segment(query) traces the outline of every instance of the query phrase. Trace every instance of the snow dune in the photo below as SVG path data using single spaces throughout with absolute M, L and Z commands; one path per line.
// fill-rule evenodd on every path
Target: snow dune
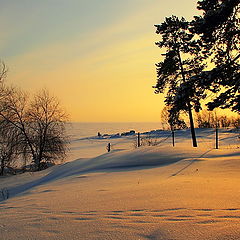
M 180 147 L 175 147 L 171 149 L 164 147 L 143 147 L 138 149 L 132 150 L 120 151 L 122 150 L 115 150 L 109 153 L 104 154 L 94 158 L 88 159 L 82 159 L 76 160 L 72 162 L 68 162 L 62 165 L 54 167 L 51 172 L 44 176 L 39 179 L 15 186 L 15 187 L 9 189 L 9 193 L 10 197 L 17 195 L 40 185 L 46 184 L 50 182 L 54 181 L 71 176 L 84 174 L 92 172 L 107 171 L 125 171 L 155 167 L 159 167 L 169 165 L 175 163 L 179 161 L 184 161 L 188 160 L 191 163 L 198 160 L 201 160 L 204 156 L 209 157 L 218 157 L 239 155 L 239 152 L 223 153 L 219 153 L 219 151 L 214 150 L 202 151 L 202 149 L 196 148 L 189 148 L 184 150 Z

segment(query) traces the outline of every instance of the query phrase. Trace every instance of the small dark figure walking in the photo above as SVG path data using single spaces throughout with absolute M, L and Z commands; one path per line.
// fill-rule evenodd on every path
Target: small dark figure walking
M 111 144 L 109 142 L 107 146 L 107 151 L 110 152 L 111 150 Z

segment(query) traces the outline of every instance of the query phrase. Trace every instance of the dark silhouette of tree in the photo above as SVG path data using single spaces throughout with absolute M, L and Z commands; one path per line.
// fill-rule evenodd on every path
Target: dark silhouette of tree
M 27 115 L 27 118 L 29 122 L 28 127 L 30 133 L 33 149 L 34 147 L 34 160 L 39 169 L 42 160 L 48 161 L 54 161 L 59 158 L 62 159 L 65 157 L 66 149 L 66 142 L 67 144 L 65 133 L 66 114 L 61 107 L 59 101 L 55 97 L 51 96 L 47 90 L 43 90 L 35 95 L 33 100 L 30 104 Z
M 20 139 L 20 135 L 18 135 L 11 124 L 10 124 L 6 121 L 2 119 L 0 122 L 0 169 L 0 175 L 4 175 L 4 169 L 11 166 L 11 164 L 15 162 L 17 158 L 17 155 L 20 149 L 21 149 L 20 144 L 21 143 Z
M 165 58 L 161 63 L 156 64 L 157 70 L 157 83 L 154 87 L 155 89 L 155 93 L 162 93 L 167 92 L 165 99 L 166 105 L 170 107 L 170 117 L 172 120 L 176 119 L 180 111 L 188 112 L 193 144 L 194 147 L 197 147 L 197 144 L 194 127 L 194 123 L 192 113 L 192 108 L 199 112 L 200 106 L 200 101 L 203 96 L 203 90 L 196 85 L 193 77 L 199 74 L 204 68 L 204 64 L 202 63 L 203 57 L 199 53 L 201 49 L 201 41 L 195 38 L 195 35 L 189 31 L 190 24 L 183 18 L 179 19 L 176 15 L 171 17 L 166 18 L 164 22 L 159 25 L 154 25 L 157 29 L 156 33 L 161 35 L 161 40 L 155 44 L 160 48 L 166 50 L 166 53 L 162 54 Z
M 7 68 L 4 62 L 2 61 L 0 61 L 0 83 L 1 85 L 6 77 L 8 69 Z
M 21 149 L 25 156 L 30 154 L 28 153 L 31 153 L 33 157 L 34 155 L 34 150 L 32 144 L 31 137 L 29 133 L 29 129 L 28 126 L 29 122 L 27 118 L 28 106 L 29 102 L 29 98 L 27 94 L 20 90 L 12 87 L 4 87 L 2 91 L 3 93 L 4 91 L 4 96 L 1 100 L 0 105 L 1 106 L 0 111 L 0 115 L 1 119 L 9 124 L 13 127 L 15 134 L 16 135 L 21 136 L 22 145 L 22 149 Z
M 59 159 L 63 159 L 66 152 L 66 146 L 65 127 L 66 115 L 56 98 L 51 96 L 46 90 L 43 90 L 34 96 L 34 97 L 31 101 L 27 94 L 19 90 L 11 88 L 6 88 L 7 93 L 7 97 L 4 97 L 1 102 L 0 115 L 1 118 L 13 127 L 15 135 L 19 137 L 21 148 L 21 153 L 26 156 L 31 156 L 37 170 L 41 170 L 41 162 L 53 162 Z
M 16 154 L 18 146 L 18 136 L 14 134 L 14 132 L 12 126 L 6 121 L 2 118 L 0 116 L 0 175 L 3 175 L 5 167 L 9 166 L 10 163 L 13 162 L 15 154 Z M 4 84 L 5 78 L 6 78 L 8 69 L 3 61 L 0 61 L 0 101 L 2 102 L 3 99 L 6 98 L 9 92 L 5 86 Z
M 180 116 L 180 112 L 177 113 L 173 115 L 170 115 L 170 108 L 169 106 L 165 106 L 161 112 L 161 123 L 166 126 L 167 124 L 167 129 L 173 131 L 177 129 L 183 129 L 187 128 L 187 126 L 185 122 Z
M 4 98 L 6 93 L 5 88 L 5 79 L 7 76 L 8 69 L 7 68 L 4 62 L 0 60 L 0 102 L 2 98 Z
M 209 71 L 203 71 L 195 80 L 200 85 L 204 86 L 206 90 L 209 90 L 216 94 L 214 98 L 207 104 L 209 109 L 212 110 L 218 107 L 225 108 L 229 108 L 236 112 L 240 112 L 240 19 L 240 5 L 239 0 L 202 0 L 198 2 L 198 9 L 203 12 L 202 16 L 195 16 L 195 20 L 191 22 L 192 26 L 191 31 L 200 35 L 203 44 L 202 51 L 203 56 L 208 59 Z

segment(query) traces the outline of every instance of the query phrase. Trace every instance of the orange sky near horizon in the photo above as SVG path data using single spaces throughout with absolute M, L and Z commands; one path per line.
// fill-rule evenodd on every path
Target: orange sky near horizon
M 160 114 L 164 104 L 162 95 L 156 95 L 152 87 L 156 81 L 155 63 L 161 60 L 160 50 L 153 44 L 160 38 L 155 33 L 154 25 L 162 22 L 165 17 L 172 15 L 183 16 L 189 19 L 194 15 L 200 14 L 196 8 L 196 1 L 188 0 L 179 1 L 175 0 L 164 1 L 160 0 L 124 0 L 120 2 L 111 0 L 87 0 L 49 0 L 38 2 L 27 0 L 20 1 L 14 0 L 0 2 L 0 26 L 3 30 L 4 35 L 0 40 L 0 57 L 9 67 L 7 82 L 18 86 L 29 91 L 46 88 L 60 99 L 69 114 L 72 121 L 93 122 L 155 122 L 160 121 Z

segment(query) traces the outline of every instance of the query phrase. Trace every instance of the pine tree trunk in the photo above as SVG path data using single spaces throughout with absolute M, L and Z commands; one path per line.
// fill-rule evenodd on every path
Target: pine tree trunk
M 188 111 L 190 123 L 191 134 L 192 136 L 192 141 L 193 147 L 197 147 L 197 142 L 195 133 L 194 124 L 192 113 L 191 106 L 189 102 L 188 103 Z
M 187 104 L 189 117 L 191 133 L 192 137 L 192 141 L 193 147 L 197 147 L 197 142 L 195 133 L 193 117 L 192 112 L 192 107 L 189 99 L 187 99 Z M 183 82 L 186 82 L 185 74 L 182 62 L 181 55 L 179 49 L 178 49 L 177 53 L 178 53 L 180 68 L 181 68 L 181 72 L 183 80 Z

